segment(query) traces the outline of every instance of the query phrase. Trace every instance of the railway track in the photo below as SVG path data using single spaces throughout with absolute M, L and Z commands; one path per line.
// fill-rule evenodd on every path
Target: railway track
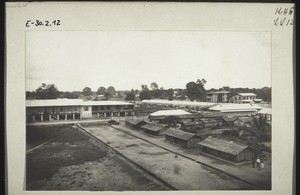
M 138 139 L 140 139 L 155 146 L 168 151 L 174 154 L 193 161 L 199 164 L 204 168 L 210 170 L 223 174 L 231 178 L 247 184 L 259 190 L 267 190 L 263 187 L 258 185 L 240 178 L 236 176 L 223 171 L 208 164 L 193 159 L 189 157 L 173 151 L 167 148 L 161 146 L 142 138 L 123 130 L 113 126 L 110 126 L 116 130 L 127 134 Z M 103 142 L 95 136 L 90 133 L 83 128 L 79 123 L 79 126 L 77 125 L 79 127 L 83 130 L 88 133 L 92 136 L 99 140 L 110 148 L 112 149 L 122 156 L 127 159 L 131 162 L 135 164 L 143 170 L 144 170 L 148 173 L 172 188 L 173 189 L 177 189 L 173 186 L 172 186 L 160 178 L 155 175 L 129 159 L 125 156 L 121 154 L 112 147 Z

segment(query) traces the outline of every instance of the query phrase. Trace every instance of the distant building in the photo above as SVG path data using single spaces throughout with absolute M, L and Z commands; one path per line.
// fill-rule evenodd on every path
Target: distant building
M 26 118 L 27 122 L 45 121 L 60 120 L 72 120 L 76 119 L 99 118 L 104 118 L 116 116 L 134 116 L 134 104 L 118 101 L 85 101 L 81 99 L 48 99 L 46 100 L 26 100 Z
M 194 121 L 194 120 L 199 118 L 200 116 L 197 114 L 193 114 L 183 110 L 177 109 L 175 110 L 162 110 L 149 114 L 149 119 L 151 122 L 155 122 L 162 123 L 165 118 L 169 116 L 175 116 L 179 118 L 181 122 L 184 121 Z
M 146 121 L 142 119 L 137 119 L 129 118 L 125 120 L 125 125 L 133 129 L 140 129 L 141 127 L 142 126 L 147 124 L 147 121 Z
M 195 134 L 179 130 L 175 129 L 169 129 L 164 133 L 165 135 L 165 141 L 169 142 L 173 144 L 180 145 L 181 147 L 188 148 L 195 147 L 199 146 L 196 144 L 202 140 L 202 138 Z
M 257 95 L 253 93 L 237 93 L 237 95 L 232 96 L 229 100 L 230 103 L 259 103 L 263 100 L 261 99 L 257 99 Z
M 199 110 L 203 108 L 206 108 L 211 107 L 217 105 L 217 103 L 208 102 L 182 101 L 177 101 L 173 100 L 173 101 L 157 99 L 152 99 L 150 100 L 145 100 L 141 101 L 142 104 L 150 107 L 154 106 L 155 107 L 169 108 L 184 109 Z
M 166 127 L 165 126 L 153 123 L 148 123 L 148 124 L 141 126 L 141 129 L 145 131 L 146 133 L 157 136 L 162 134 L 166 129 Z
M 230 117 L 249 116 L 257 114 L 258 111 L 262 109 L 263 108 L 259 106 L 254 104 L 225 104 L 221 105 L 218 105 L 211 108 L 209 108 L 209 110 L 219 112 L 224 114 L 224 116 Z
M 258 151 L 252 147 L 247 145 L 231 141 L 223 140 L 215 138 L 209 137 L 204 140 L 198 143 L 201 147 L 201 151 L 205 153 L 210 154 L 219 158 L 220 158 L 237 163 L 250 161 L 258 156 Z
M 223 90 L 221 91 L 211 92 L 207 92 L 206 95 L 206 102 L 217 102 L 215 103 L 219 102 L 224 103 L 228 102 L 228 94 L 231 92 Z

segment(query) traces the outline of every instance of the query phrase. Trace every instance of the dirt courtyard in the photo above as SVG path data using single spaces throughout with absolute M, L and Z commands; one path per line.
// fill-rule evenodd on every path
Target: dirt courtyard
M 114 152 L 99 141 L 80 129 L 72 126 L 62 128 L 59 126 L 56 127 L 47 125 L 35 127 L 34 130 L 27 128 L 28 131 L 34 131 L 26 135 L 32 136 L 36 133 L 35 139 L 27 137 L 27 144 L 31 149 L 41 142 L 28 143 L 31 140 L 37 140 L 40 135 L 44 141 L 57 137 L 57 138 L 33 150 L 26 153 L 26 190 L 83 190 L 106 191 L 124 191 L 147 190 L 151 191 L 160 190 L 168 190 L 168 188 L 162 183 L 146 173 L 135 165 Z M 42 135 L 44 129 L 47 135 Z M 57 130 L 56 128 L 63 129 L 63 131 Z

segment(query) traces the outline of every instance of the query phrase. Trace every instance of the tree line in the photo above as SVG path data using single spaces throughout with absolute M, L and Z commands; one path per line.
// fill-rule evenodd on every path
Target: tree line
M 149 87 L 145 84 L 141 84 L 141 89 L 133 89 L 130 91 L 117 91 L 112 85 L 107 88 L 100 86 L 96 91 L 92 91 L 91 87 L 86 87 L 81 91 L 75 91 L 71 92 L 65 91 L 59 91 L 55 85 L 56 84 L 48 84 L 44 83 L 34 91 L 26 91 L 26 99 L 55 99 L 60 98 L 77 99 L 79 98 L 87 100 L 107 100 L 113 97 L 116 97 L 120 99 L 124 99 L 126 101 L 135 102 L 136 100 L 157 99 L 179 100 L 202 101 L 206 101 L 206 93 L 224 90 L 229 91 L 229 98 L 239 93 L 255 93 L 258 99 L 259 98 L 266 102 L 271 102 L 271 87 L 255 88 L 230 88 L 228 85 L 218 89 L 213 88 L 206 91 L 205 86 L 207 82 L 205 79 L 198 79 L 195 81 L 191 81 L 186 84 L 186 88 L 182 89 L 180 88 L 172 89 L 174 88 L 164 89 L 163 87 L 159 87 L 157 83 L 155 82 L 150 83 Z

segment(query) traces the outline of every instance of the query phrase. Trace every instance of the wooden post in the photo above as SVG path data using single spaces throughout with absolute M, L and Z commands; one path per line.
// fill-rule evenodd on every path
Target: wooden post
M 57 120 L 59 120 L 59 115 L 57 115 Z
M 105 119 L 107 116 L 106 111 L 104 114 Z
M 73 121 L 75 118 L 75 114 L 73 114 Z
M 67 114 L 65 114 L 65 120 L 67 120 Z
M 51 121 L 51 115 L 49 115 L 49 121 Z
M 120 116 L 120 112 L 118 112 L 118 118 Z
M 41 121 L 43 121 L 43 115 L 41 115 Z
M 97 115 L 98 119 L 100 117 L 98 112 Z
M 35 122 L 35 116 L 33 114 L 33 122 Z

